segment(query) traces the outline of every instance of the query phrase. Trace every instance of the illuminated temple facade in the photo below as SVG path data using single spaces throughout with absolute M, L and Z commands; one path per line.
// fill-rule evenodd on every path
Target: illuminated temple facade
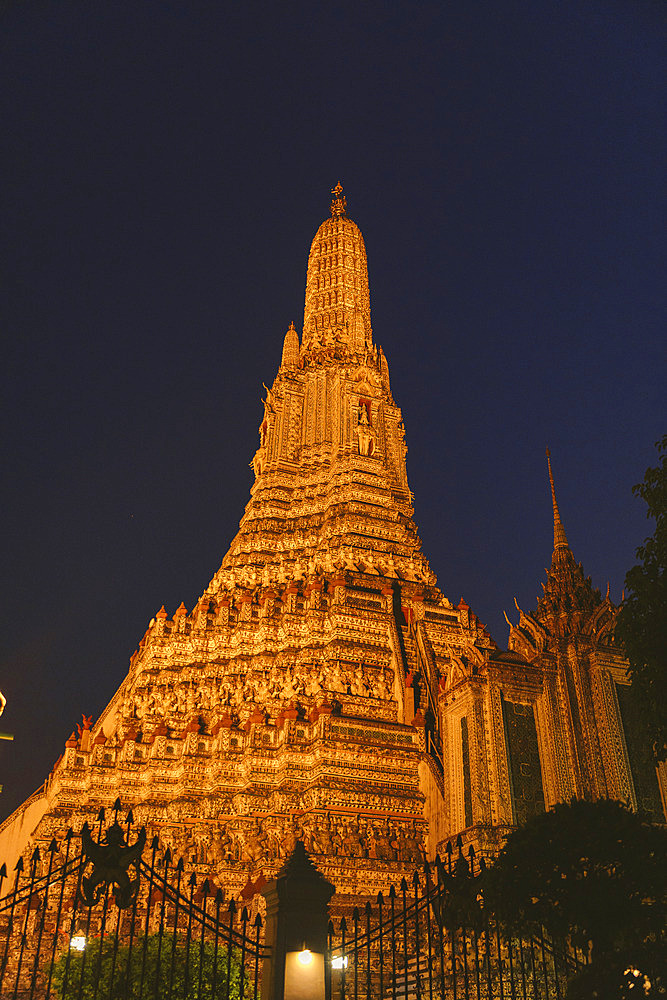
M 662 814 L 657 776 L 628 735 L 625 660 L 613 643 L 614 605 L 595 591 L 572 556 L 554 497 L 554 552 L 543 595 L 532 615 L 521 611 L 503 652 L 463 600 L 455 607 L 439 588 L 421 546 L 406 474 L 406 443 L 401 411 L 392 396 L 387 358 L 373 337 L 365 246 L 338 186 L 327 218 L 318 229 L 309 254 L 302 336 L 291 324 L 285 335 L 280 366 L 264 402 L 250 498 L 228 553 L 194 608 L 157 612 L 130 661 L 129 673 L 98 721 L 85 720 L 41 789 L 0 827 L 0 860 L 11 860 L 34 844 L 79 827 L 120 796 L 138 823 L 231 893 L 251 892 L 274 873 L 300 838 L 342 898 L 375 894 L 456 835 L 492 851 L 515 823 L 570 797 L 615 797 Z

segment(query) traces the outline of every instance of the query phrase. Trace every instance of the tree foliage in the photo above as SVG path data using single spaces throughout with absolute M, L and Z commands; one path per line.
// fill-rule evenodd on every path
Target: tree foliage
M 130 964 L 128 945 L 117 946 L 114 936 L 90 940 L 84 952 L 71 951 L 62 955 L 54 967 L 53 982 L 57 996 L 65 1000 L 92 1000 L 96 998 L 115 1000 L 139 996 L 143 965 L 143 997 L 168 997 L 172 983 L 171 995 L 186 1000 L 210 1000 L 215 996 L 229 996 L 229 1000 L 238 1000 L 240 993 L 240 958 L 233 950 L 230 964 L 229 995 L 227 991 L 227 946 L 221 942 L 216 956 L 215 945 L 205 941 L 201 964 L 201 993 L 199 989 L 200 959 L 200 941 L 192 939 L 188 950 L 184 938 L 178 938 L 172 957 L 173 935 L 166 931 L 161 942 L 158 935 L 149 935 L 146 941 L 146 958 L 143 964 L 144 938 L 140 937 L 133 941 Z M 247 980 L 244 989 L 248 992 Z
M 632 689 L 640 707 L 646 736 L 651 744 L 656 762 L 667 760 L 667 627 L 667 434 L 657 444 L 660 459 L 658 466 L 648 468 L 643 481 L 633 487 L 633 493 L 647 503 L 647 518 L 655 520 L 655 531 L 635 553 L 640 563 L 628 571 L 625 581 L 626 594 L 616 628 L 616 635 L 624 644 L 630 665 Z
M 603 800 L 597 802 L 573 801 L 536 816 L 513 832 L 488 875 L 487 899 L 507 930 L 539 935 L 542 926 L 556 938 L 569 937 L 576 946 L 586 951 L 592 946 L 592 966 L 568 992 L 568 996 L 625 996 L 621 991 L 595 992 L 592 986 L 629 969 L 652 963 L 650 974 L 657 985 L 661 973 L 654 963 L 664 954 L 664 932 L 667 915 L 667 829 L 651 824 L 619 802 Z M 582 992 L 584 981 L 589 983 L 590 993 Z

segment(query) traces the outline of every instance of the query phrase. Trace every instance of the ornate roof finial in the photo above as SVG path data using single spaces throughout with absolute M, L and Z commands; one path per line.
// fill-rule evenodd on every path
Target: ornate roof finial
M 331 191 L 331 193 L 334 197 L 331 203 L 331 212 L 333 217 L 339 217 L 346 214 L 346 198 L 342 194 L 343 188 L 339 181 L 336 186 Z
M 547 447 L 546 452 L 553 507 L 554 527 L 554 549 L 565 548 L 569 548 L 569 546 L 565 531 L 561 521 L 557 502 L 550 458 L 550 451 Z

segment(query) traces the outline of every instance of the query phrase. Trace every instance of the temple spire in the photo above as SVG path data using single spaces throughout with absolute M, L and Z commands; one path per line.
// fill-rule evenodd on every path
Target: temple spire
M 556 497 L 554 482 L 550 458 L 550 451 L 547 447 L 546 452 L 548 467 L 548 471 L 552 497 L 554 525 L 554 551 L 563 548 L 569 548 L 568 542 L 564 528 L 562 524 Z
M 362 356 L 372 348 L 372 336 L 366 251 L 362 235 L 358 227 L 346 213 L 346 200 L 339 182 L 332 190 L 331 215 L 320 225 L 311 245 L 307 274 L 302 343 L 303 352 L 345 351 Z

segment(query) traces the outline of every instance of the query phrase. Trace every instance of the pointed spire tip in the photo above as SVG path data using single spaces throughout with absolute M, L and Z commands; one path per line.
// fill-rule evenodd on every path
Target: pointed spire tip
M 547 446 L 546 453 L 548 466 L 548 470 L 552 499 L 554 526 L 554 550 L 561 548 L 569 548 L 569 546 L 565 531 L 561 521 L 559 510 L 557 502 L 549 448 Z

